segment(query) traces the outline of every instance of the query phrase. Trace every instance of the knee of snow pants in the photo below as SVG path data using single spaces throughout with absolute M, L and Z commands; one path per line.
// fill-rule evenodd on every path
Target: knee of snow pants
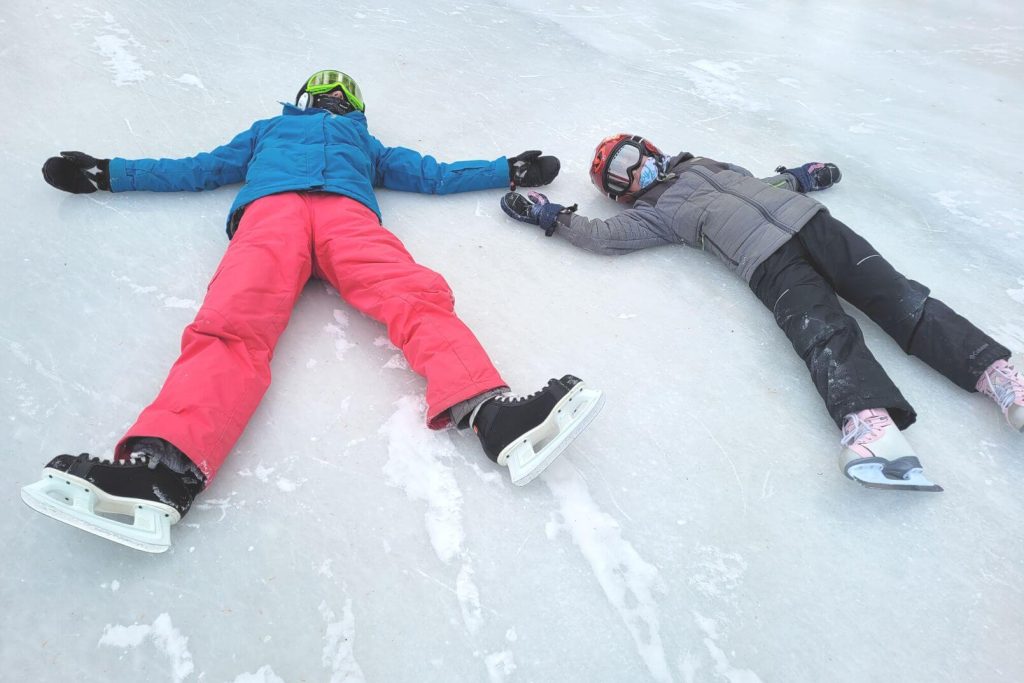
M 454 311 L 454 297 L 446 280 L 434 270 L 415 262 L 399 239 L 382 225 L 374 213 L 354 200 L 335 195 L 316 195 L 311 198 L 315 218 L 314 241 L 316 273 L 334 286 L 345 301 L 361 312 L 385 324 L 390 341 L 403 352 L 411 368 L 427 380 L 428 426 L 437 429 L 449 424 L 448 409 L 460 402 L 505 384 L 476 337 Z
M 833 289 L 812 266 L 799 242 L 792 240 L 778 250 L 755 270 L 750 286 L 761 301 L 772 311 L 777 323 L 807 367 L 816 388 L 834 422 L 840 427 L 846 415 L 868 408 L 887 408 L 900 429 L 913 423 L 917 415 L 870 351 L 857 322 L 844 311 Z
M 156 399 L 145 409 L 117 447 L 121 456 L 133 437 L 159 437 L 173 444 L 194 462 L 210 482 L 246 426 L 270 383 L 270 365 L 277 339 L 287 326 L 294 304 L 312 271 L 310 222 L 301 196 L 291 192 L 262 198 L 249 205 L 238 229 L 208 287 L 206 296 L 194 321 L 186 328 L 182 336 L 181 352 Z

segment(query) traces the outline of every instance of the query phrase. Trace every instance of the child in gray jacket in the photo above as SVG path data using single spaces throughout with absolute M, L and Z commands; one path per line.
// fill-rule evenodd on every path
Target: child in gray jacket
M 916 413 L 868 349 L 857 322 L 843 311 L 838 296 L 860 309 L 900 344 L 904 351 L 919 358 L 965 390 L 983 392 L 998 403 L 1011 427 L 1024 432 L 1024 378 L 1009 362 L 1011 352 L 934 297 L 927 287 L 899 273 L 864 239 L 831 215 L 826 207 L 804 193 L 828 188 L 842 177 L 835 164 L 811 163 L 794 169 L 776 168 L 776 176 L 760 180 L 741 167 L 686 153 L 669 157 L 641 136 L 622 134 L 604 139 L 596 149 L 589 175 L 600 192 L 631 207 L 608 219 L 589 219 L 532 191 L 528 198 L 511 191 L 502 198 L 502 207 L 512 218 L 541 226 L 549 236 L 557 232 L 579 247 L 603 254 L 621 254 L 663 244 L 683 244 L 711 251 L 742 277 L 775 318 L 806 365 L 833 420 L 842 431 L 840 467 L 846 476 L 869 487 L 933 491 L 943 490 L 924 477 L 920 462 L 901 432 L 916 420 Z

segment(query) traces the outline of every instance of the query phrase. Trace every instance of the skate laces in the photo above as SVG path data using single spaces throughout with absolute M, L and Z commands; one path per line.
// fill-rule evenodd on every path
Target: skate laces
M 891 418 L 885 409 L 870 409 L 848 415 L 842 432 L 841 445 L 848 447 L 871 442 L 881 437 L 885 429 L 893 424 Z
M 991 397 L 1006 413 L 1014 402 L 1024 405 L 1024 380 L 1011 364 L 1004 360 L 994 362 L 978 381 L 976 388 L 981 392 Z
M 528 401 L 541 394 L 546 390 L 546 387 L 525 396 L 520 396 L 509 392 L 496 396 L 491 399 L 506 404 L 515 404 Z

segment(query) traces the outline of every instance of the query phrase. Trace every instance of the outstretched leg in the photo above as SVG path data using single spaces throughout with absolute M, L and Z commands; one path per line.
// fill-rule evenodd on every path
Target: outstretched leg
M 215 274 L 196 319 L 183 333 L 181 354 L 155 401 L 143 411 L 115 449 L 115 462 L 104 462 L 87 454 L 57 456 L 44 468 L 42 480 L 21 489 L 24 501 L 39 512 L 102 537 L 143 551 L 164 552 L 170 547 L 170 527 L 184 516 L 196 495 L 212 479 L 251 416 L 270 382 L 270 362 L 276 341 L 286 325 L 295 300 L 310 275 L 312 264 L 310 226 L 305 200 L 297 194 L 281 194 L 255 201 L 247 210 L 236 235 Z
M 601 392 L 587 388 L 579 379 L 570 375 L 551 381 L 537 393 L 523 399 L 504 395 L 507 387 L 473 333 L 454 313 L 454 299 L 446 282 L 439 274 L 414 262 L 399 240 L 379 224 L 376 215 L 353 199 L 324 195 L 317 198 L 314 230 L 316 273 L 327 279 L 352 306 L 386 325 L 391 342 L 403 351 L 412 368 L 427 379 L 428 426 L 437 429 L 453 422 L 460 428 L 472 426 L 488 456 L 498 464 L 508 466 L 513 483 L 523 486 L 544 470 L 595 417 L 604 400 Z
M 994 362 L 1010 358 L 1010 351 L 940 301 L 931 297 L 927 287 L 902 275 L 877 252 L 867 241 L 844 224 L 823 211 L 816 215 L 798 234 L 798 240 L 806 249 L 813 265 L 841 296 L 866 314 L 894 339 L 906 353 L 917 357 L 965 390 L 975 391 L 978 380 Z
M 381 225 L 375 213 L 355 200 L 337 195 L 311 195 L 314 220 L 314 243 L 316 274 L 331 283 L 351 306 L 386 325 L 390 341 L 403 352 L 413 370 L 427 379 L 428 425 L 438 430 L 451 422 L 450 407 L 492 390 L 505 387 L 505 383 L 475 336 L 454 312 L 454 299 L 448 284 L 440 274 L 415 262 L 399 239 Z
M 773 314 L 778 325 L 786 334 L 798 355 L 804 360 L 814 383 L 836 425 L 841 428 L 846 417 L 866 409 L 885 408 L 902 430 L 914 422 L 917 415 L 867 347 L 857 322 L 844 311 L 833 289 L 809 263 L 806 251 L 798 240 L 789 240 L 756 269 L 750 282 L 751 289 Z
M 133 441 L 139 437 L 157 437 L 174 445 L 199 467 L 208 481 L 212 479 L 242 432 L 271 381 L 270 364 L 278 338 L 287 325 L 293 306 L 312 271 L 310 218 L 306 198 L 295 193 L 266 196 L 250 205 L 208 288 L 207 295 L 194 321 L 183 332 L 180 358 L 174 364 L 158 396 L 142 413 L 117 446 L 116 457 L 126 459 Z

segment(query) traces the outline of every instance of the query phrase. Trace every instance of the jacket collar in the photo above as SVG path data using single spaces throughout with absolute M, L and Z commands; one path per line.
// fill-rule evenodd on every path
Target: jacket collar
M 335 116 L 325 110 L 317 108 L 302 109 L 290 103 L 284 102 L 280 102 L 283 106 L 282 115 L 297 115 L 301 116 L 318 115 L 328 115 Z M 344 115 L 345 118 L 353 118 L 365 124 L 367 119 L 362 112 L 354 111 Z

